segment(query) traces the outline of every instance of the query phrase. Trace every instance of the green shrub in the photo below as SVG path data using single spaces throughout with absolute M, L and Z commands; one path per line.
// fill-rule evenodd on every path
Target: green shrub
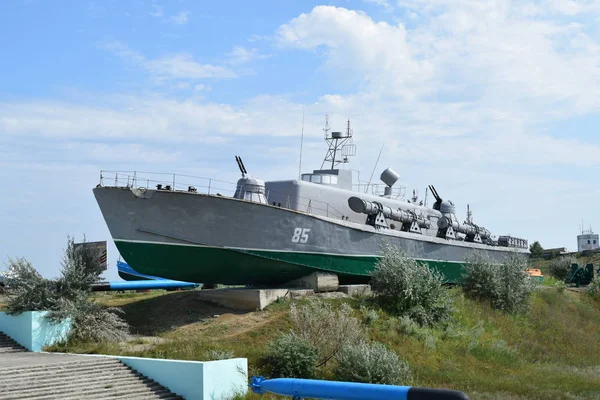
M 549 272 L 551 276 L 560 281 L 566 282 L 571 268 L 571 264 L 577 263 L 577 259 L 571 256 L 566 257 L 560 257 L 552 260 L 549 265 Z
M 562 280 L 557 280 L 554 285 L 554 287 L 559 293 L 563 293 L 567 288 L 567 284 Z
M 367 308 L 361 305 L 360 310 L 363 320 L 365 324 L 370 326 L 374 324 L 379 318 L 378 314 L 375 310 Z
M 462 288 L 466 295 L 475 299 L 489 301 L 493 308 L 509 312 L 522 311 L 528 307 L 528 301 L 537 284 L 525 271 L 527 267 L 527 261 L 524 257 L 514 254 L 507 257 L 503 264 L 497 264 L 486 255 L 472 254 L 467 257 L 464 269 Z
M 234 358 L 234 352 L 230 350 L 212 349 L 207 352 L 208 359 L 211 360 L 223 360 L 230 359 Z
M 410 336 L 414 336 L 419 337 L 422 329 L 419 325 L 407 316 L 403 316 L 398 319 L 398 331 L 403 334 Z
M 274 341 L 269 344 L 265 360 L 268 367 L 271 371 L 273 377 L 302 378 L 313 378 L 315 375 L 316 366 L 318 355 L 317 349 L 305 338 L 297 336 L 293 334 L 283 334 Z
M 588 294 L 593 297 L 596 298 L 600 298 L 600 276 L 598 276 L 594 278 L 594 279 L 590 284 L 588 288 Z
M 409 257 L 399 249 L 387 246 L 384 250 L 383 255 L 371 275 L 372 279 L 371 283 L 374 291 L 374 297 L 381 307 L 393 314 L 400 316 L 406 316 L 422 325 L 432 325 L 449 319 L 452 309 L 452 299 L 447 289 L 443 287 L 443 276 L 437 271 L 429 268 L 424 264 L 420 263 Z
M 396 353 L 387 349 L 382 343 L 369 343 L 362 341 L 357 344 L 344 347 L 337 357 L 338 363 L 334 371 L 336 379 L 343 381 L 380 384 L 401 385 L 406 385 L 410 375 L 410 369 L 407 363 L 399 358 Z
M 112 307 L 108 308 L 94 301 L 90 301 L 85 293 L 83 293 L 74 299 L 59 299 L 59 305 L 56 310 L 50 312 L 48 318 L 55 321 L 61 321 L 68 318 L 72 319 L 72 328 L 69 340 L 75 342 L 116 343 L 126 341 L 130 339 L 129 326 L 119 315 L 124 313 L 120 308 Z
M 342 304 L 338 310 L 334 310 L 330 304 L 316 299 L 309 299 L 307 303 L 299 306 L 292 304 L 290 311 L 290 315 L 294 328 L 294 334 L 305 339 L 318 350 L 318 361 L 316 366 L 319 367 L 325 364 L 335 356 L 339 350 L 347 344 L 357 343 L 364 334 L 363 328 L 359 320 L 352 316 L 352 308 L 347 304 Z
M 96 249 L 88 246 L 76 246 L 73 238 L 69 237 L 62 261 L 61 276 L 56 279 L 47 279 L 42 277 L 28 261 L 22 258 L 14 260 L 9 259 L 7 284 L 10 288 L 7 307 L 8 314 L 19 314 L 26 311 L 50 311 L 47 317 L 53 321 L 60 321 L 66 319 L 71 319 L 73 324 L 70 339 L 74 341 L 115 342 L 123 341 L 129 339 L 129 328 L 127 323 L 117 315 L 123 311 L 115 308 L 106 308 L 95 302 L 91 297 L 91 284 L 100 280 L 100 276 L 104 269 L 100 262 L 99 254 Z

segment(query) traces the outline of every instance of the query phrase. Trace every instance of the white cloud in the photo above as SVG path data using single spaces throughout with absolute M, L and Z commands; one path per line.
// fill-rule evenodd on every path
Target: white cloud
M 418 54 L 407 40 L 407 30 L 402 24 L 392 25 L 385 22 L 376 22 L 363 12 L 327 6 L 317 6 L 310 13 L 300 15 L 278 29 L 279 43 L 283 46 L 311 50 L 324 49 L 325 59 L 325 66 L 333 75 L 342 79 L 351 76 L 359 78 L 369 90 L 392 90 L 395 95 L 409 97 L 426 93 L 422 90 L 429 88 L 422 84 L 431 79 L 434 72 L 432 63 L 428 60 L 419 59 Z
M 189 21 L 190 11 L 181 11 L 174 15 L 166 16 L 163 7 L 156 4 L 152 4 L 152 10 L 149 14 L 153 17 L 158 19 L 164 23 L 169 23 L 177 25 L 186 25 Z
M 194 91 L 197 92 L 210 92 L 212 89 L 213 88 L 209 85 L 202 84 L 198 84 L 194 86 Z
M 540 131 L 540 125 L 587 113 L 600 112 L 600 99 L 595 95 L 600 89 L 600 47 L 594 39 L 586 34 L 584 27 L 571 21 L 538 19 L 530 20 L 508 1 L 458 2 L 441 0 L 430 2 L 416 0 L 409 3 L 424 19 L 410 31 L 403 25 L 375 21 L 364 13 L 333 7 L 319 6 L 281 26 L 278 31 L 279 42 L 283 47 L 320 52 L 323 58 L 323 67 L 335 81 L 355 80 L 359 82 L 358 93 L 342 96 L 331 94 L 323 97 L 335 111 L 347 115 L 360 115 L 377 126 L 378 136 L 388 143 L 396 143 L 398 134 L 411 138 L 416 154 L 435 154 L 457 162 L 465 162 L 464 149 L 472 149 L 473 155 L 468 159 L 482 165 L 491 162 L 513 162 L 531 165 L 555 162 L 581 166 L 598 164 L 592 155 L 599 147 L 567 138 L 550 138 Z M 426 138 L 437 138 L 435 147 Z
M 163 57 L 148 61 L 145 65 L 147 69 L 160 78 L 167 79 L 199 79 L 214 78 L 218 79 L 229 78 L 234 78 L 238 75 L 228 68 L 209 64 L 201 64 L 195 61 L 191 55 L 186 53 L 163 56 Z
M 375 21 L 364 13 L 335 7 L 319 6 L 281 26 L 277 32 L 281 46 L 321 52 L 324 57 L 324 69 L 338 79 L 356 79 L 362 84 L 361 91 L 410 98 L 442 97 L 464 98 L 466 94 L 473 99 L 472 104 L 484 104 L 507 98 L 512 99 L 511 113 L 514 105 L 521 109 L 523 103 L 536 108 L 539 117 L 562 117 L 574 113 L 599 110 L 600 100 L 595 94 L 600 88 L 600 45 L 587 33 L 585 25 L 568 20 L 544 18 L 531 19 L 523 13 L 523 3 L 504 1 L 433 1 L 415 0 L 399 2 L 402 6 L 414 11 L 423 17 L 415 27 L 409 30 L 402 23 L 392 24 Z M 507 105 L 493 104 L 500 109 Z
M 189 14 L 191 14 L 187 11 L 181 11 L 176 15 L 169 17 L 169 20 L 173 23 L 179 25 L 183 25 L 188 23 L 189 21 Z
M 394 7 L 386 0 L 362 0 L 366 3 L 374 4 L 378 6 L 382 7 L 387 11 L 389 12 L 393 10 Z
M 118 41 L 113 41 L 103 44 L 103 46 L 117 55 L 144 68 L 159 81 L 183 79 L 187 80 L 216 79 L 236 78 L 238 74 L 228 67 L 210 64 L 202 64 L 194 60 L 193 55 L 186 53 L 170 54 L 154 59 L 148 59 L 138 52 L 132 50 L 124 44 Z
M 242 46 L 235 46 L 230 52 L 226 54 L 229 63 L 233 65 L 237 65 L 246 64 L 255 60 L 267 58 L 267 55 L 261 54 L 257 48 L 253 48 L 249 49 Z
M 153 11 L 150 14 L 151 16 L 156 18 L 160 18 L 164 16 L 164 11 L 162 7 L 157 5 L 152 5 L 152 7 Z

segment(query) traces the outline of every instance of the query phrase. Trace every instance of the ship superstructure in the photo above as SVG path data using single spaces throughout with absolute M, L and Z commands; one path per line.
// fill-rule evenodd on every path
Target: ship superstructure
M 395 187 L 399 177 L 390 167 L 380 174 L 381 184 L 354 184 L 352 171 L 340 168 L 357 152 L 352 140 L 353 135 L 349 121 L 345 132 L 331 132 L 327 123 L 324 131 L 328 148 L 321 168 L 295 179 L 265 182 L 249 175 L 241 158 L 235 156 L 241 175 L 231 196 L 223 195 L 223 182 L 206 179 L 200 185 L 178 184 L 176 175 L 164 175 L 151 179 L 136 173 L 101 173 L 101 183 L 93 191 L 115 243 L 125 261 L 140 273 L 179 280 L 209 283 L 258 285 L 281 284 L 317 271 L 325 271 L 337 274 L 341 283 L 366 282 L 386 244 L 401 248 L 410 256 L 440 270 L 449 281 L 459 281 L 463 264 L 468 254 L 475 252 L 485 253 L 500 263 L 509 253 L 528 254 L 526 240 L 509 236 L 493 237 L 489 230 L 475 223 L 470 208 L 464 222 L 459 222 L 453 202 L 442 198 L 433 185 L 427 187 L 425 200 L 420 200 L 414 191 L 411 199 L 404 200 L 402 187 Z M 432 207 L 427 207 L 427 192 L 435 198 Z M 184 182 L 189 182 L 192 177 L 183 177 Z

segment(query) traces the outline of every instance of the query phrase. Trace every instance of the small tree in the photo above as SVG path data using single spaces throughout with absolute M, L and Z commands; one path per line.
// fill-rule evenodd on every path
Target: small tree
M 117 314 L 123 312 L 119 309 L 107 308 L 95 302 L 90 298 L 91 290 L 90 285 L 99 280 L 103 270 L 97 250 L 89 246 L 85 246 L 85 238 L 82 246 L 76 246 L 73 238 L 69 237 L 62 263 L 61 276 L 57 279 L 44 279 L 26 259 L 20 258 L 15 260 L 9 259 L 7 278 L 7 283 L 10 289 L 7 307 L 7 312 L 14 315 L 27 311 L 50 311 L 48 318 L 54 321 L 59 321 L 69 318 L 72 322 L 71 340 L 109 341 L 119 341 L 128 338 L 128 325 Z
M 464 269 L 462 288 L 468 297 L 480 300 L 489 301 L 493 308 L 509 312 L 516 312 L 525 309 L 528 305 L 528 301 L 537 284 L 524 270 L 528 267 L 526 258 L 512 253 L 502 264 L 492 261 L 487 255 L 477 254 L 468 255 Z
M 314 299 L 310 299 L 307 304 L 299 306 L 292 304 L 290 312 L 290 316 L 294 326 L 294 334 L 301 338 L 305 339 L 318 350 L 318 355 L 316 367 L 320 367 L 336 356 L 340 349 L 346 345 L 356 343 L 364 336 L 364 332 L 360 322 L 357 318 L 353 317 L 351 307 L 347 304 L 342 304 L 339 310 L 334 310 L 330 304 Z
M 544 255 L 544 250 L 539 241 L 534 241 L 530 246 L 530 252 L 533 258 L 540 258 Z
M 577 264 L 577 259 L 571 256 L 561 257 L 555 259 L 550 262 L 549 267 L 549 271 L 551 276 L 558 280 L 566 282 L 567 281 L 572 264 Z
M 383 256 L 372 273 L 372 286 L 376 300 L 381 307 L 396 315 L 408 317 L 422 325 L 431 325 L 449 319 L 452 309 L 452 300 L 447 289 L 443 287 L 444 279 L 441 273 L 409 257 L 399 249 L 387 246 L 384 250 Z
M 334 372 L 337 379 L 343 381 L 380 384 L 397 385 L 406 385 L 410 375 L 410 369 L 407 363 L 399 358 L 396 353 L 387 349 L 382 343 L 369 343 L 362 341 L 355 345 L 344 347 L 337 357 L 338 363 Z
M 265 361 L 271 372 L 274 377 L 295 378 L 303 378 L 307 379 L 315 377 L 316 366 L 318 355 L 318 351 L 308 339 L 291 334 L 282 334 L 274 341 L 269 344 Z

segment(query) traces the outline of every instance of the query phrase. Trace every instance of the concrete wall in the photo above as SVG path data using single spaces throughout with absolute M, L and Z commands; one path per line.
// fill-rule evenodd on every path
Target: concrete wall
M 66 340 L 71 329 L 71 321 L 66 321 L 56 324 L 52 324 L 49 320 L 43 317 L 48 313 L 45 311 L 32 311 L 13 316 L 0 311 L 0 330 L 21 345 L 30 351 L 37 352 L 41 351 L 45 346 L 49 346 L 61 341 Z
M 165 387 L 189 400 L 227 400 L 232 398 L 237 394 L 246 395 L 248 388 L 248 364 L 246 358 L 239 358 L 204 362 L 145 358 L 133 357 L 113 356 L 84 355 L 88 357 L 104 357 L 117 358 L 126 365 L 134 369 Z

